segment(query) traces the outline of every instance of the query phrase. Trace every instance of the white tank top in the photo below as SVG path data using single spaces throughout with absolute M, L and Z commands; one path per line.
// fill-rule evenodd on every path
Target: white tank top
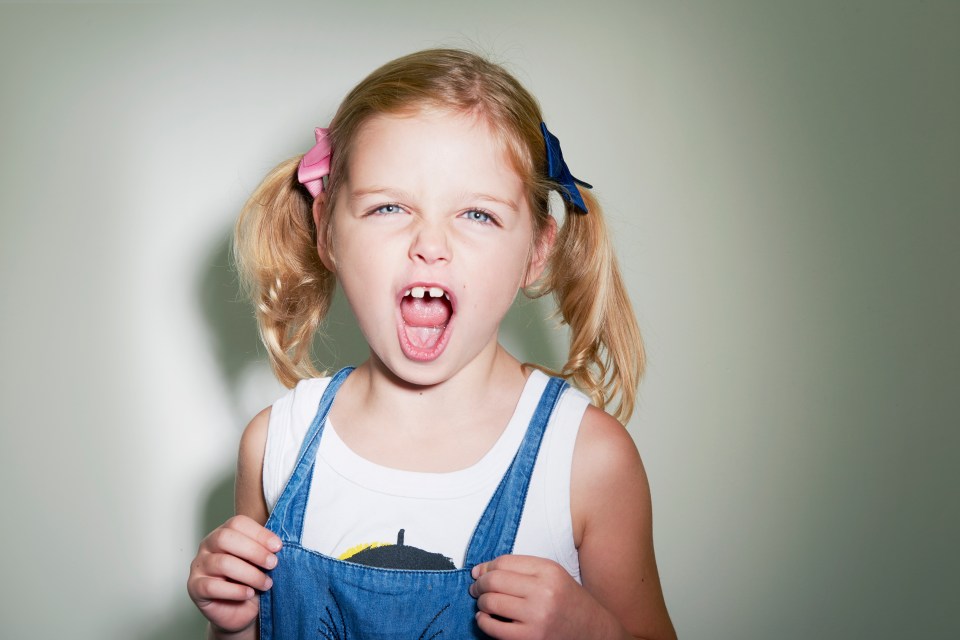
M 356 454 L 338 437 L 335 426 L 328 418 L 320 442 L 305 515 L 302 545 L 326 555 L 346 559 L 367 548 L 401 544 L 450 559 L 453 568 L 461 567 L 473 530 L 521 443 L 528 424 L 549 378 L 535 369 L 528 378 L 512 418 L 492 448 L 474 465 L 454 472 L 438 473 L 413 472 L 380 466 Z M 548 425 L 533 472 L 513 552 L 556 560 L 579 582 L 580 578 L 578 555 L 574 544 L 570 506 L 570 484 L 573 449 L 581 420 L 589 401 L 583 394 L 569 387 L 560 399 Z M 272 511 L 294 467 L 304 437 L 315 416 L 320 398 L 330 378 L 305 379 L 272 405 L 263 468 L 263 489 L 268 508 Z

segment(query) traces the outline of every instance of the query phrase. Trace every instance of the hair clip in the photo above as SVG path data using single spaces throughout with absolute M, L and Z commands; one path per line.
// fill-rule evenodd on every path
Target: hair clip
M 546 153 L 548 161 L 548 177 L 555 181 L 560 187 L 558 191 L 563 199 L 574 206 L 578 210 L 584 214 L 589 213 L 576 185 L 578 184 L 592 190 L 592 185 L 576 178 L 572 175 L 563 158 L 559 141 L 547 128 L 542 121 L 540 125 L 546 147 Z
M 329 174 L 332 151 L 328 135 L 328 128 L 315 128 L 316 143 L 302 158 L 299 165 L 297 174 L 298 180 L 310 193 L 315 198 L 324 190 L 322 178 Z

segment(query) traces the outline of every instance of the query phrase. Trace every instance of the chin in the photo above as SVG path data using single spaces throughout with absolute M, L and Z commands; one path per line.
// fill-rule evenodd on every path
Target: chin
M 406 357 L 404 349 L 390 349 L 390 353 L 374 353 L 375 364 L 384 374 L 395 379 L 398 384 L 414 387 L 430 387 L 446 382 L 468 367 L 470 362 L 464 362 L 455 355 L 454 351 L 449 349 L 435 358 L 427 360 Z

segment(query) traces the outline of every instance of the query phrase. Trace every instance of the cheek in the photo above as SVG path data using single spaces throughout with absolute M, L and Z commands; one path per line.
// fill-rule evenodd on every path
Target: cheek
M 354 271 L 358 264 L 358 255 L 362 257 L 364 253 L 364 246 L 370 244 L 362 239 L 359 234 L 350 232 L 350 221 L 333 221 L 327 232 L 327 253 L 331 262 L 337 266 L 339 271 Z M 338 273 L 339 277 L 343 278 L 344 273 Z M 369 249 L 365 255 L 370 256 Z
M 516 252 L 510 252 L 509 256 L 502 255 L 488 260 L 479 272 L 483 274 L 474 287 L 477 294 L 477 308 L 482 310 L 494 311 L 505 314 L 512 304 L 518 292 L 522 286 L 524 277 L 527 272 L 528 256 L 525 245 L 516 246 Z

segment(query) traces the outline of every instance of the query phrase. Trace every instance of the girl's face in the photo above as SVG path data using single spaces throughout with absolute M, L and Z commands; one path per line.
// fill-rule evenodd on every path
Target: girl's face
M 398 377 L 414 384 L 436 384 L 496 353 L 498 325 L 511 305 L 519 288 L 533 282 L 541 273 L 551 234 L 545 232 L 543 241 L 535 243 L 534 224 L 523 183 L 497 145 L 494 135 L 483 120 L 449 111 L 426 111 L 407 116 L 379 115 L 366 122 L 357 134 L 347 175 L 333 206 L 329 247 L 321 238 L 319 250 L 328 267 L 335 271 L 374 356 Z

